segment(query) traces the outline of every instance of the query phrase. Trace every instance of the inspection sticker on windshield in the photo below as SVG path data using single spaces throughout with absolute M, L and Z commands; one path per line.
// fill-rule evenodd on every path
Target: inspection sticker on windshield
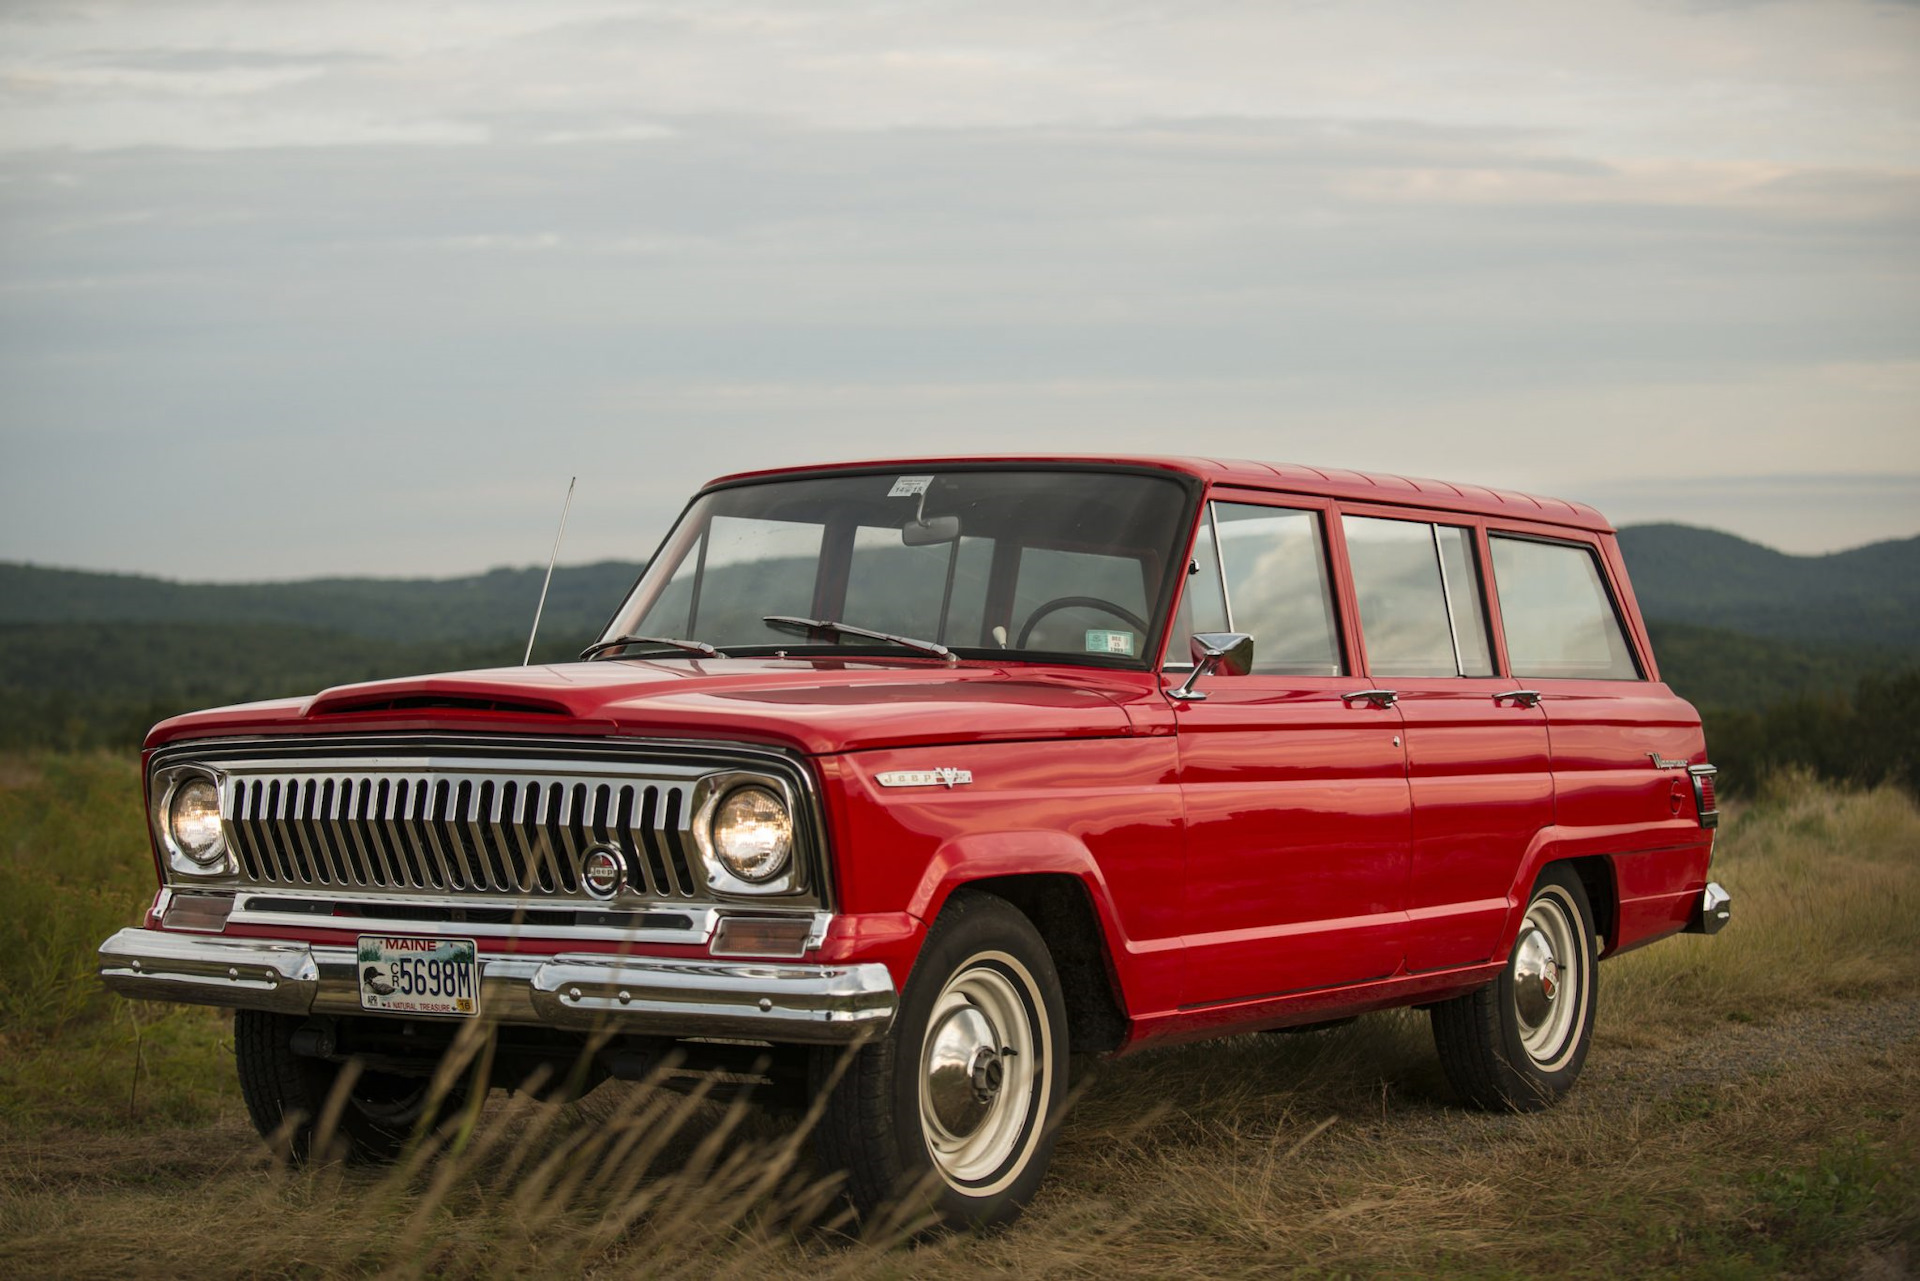
M 889 498 L 905 497 L 922 495 L 926 493 L 934 477 L 930 475 L 923 476 L 902 476 L 897 478 L 888 495 Z
M 1085 632 L 1084 652 L 1099 654 L 1115 654 L 1129 656 L 1134 654 L 1134 634 L 1128 631 L 1091 629 Z
M 361 1008 L 381 1012 L 470 1016 L 478 1013 L 479 976 L 474 939 L 362 935 L 357 940 L 356 966 Z

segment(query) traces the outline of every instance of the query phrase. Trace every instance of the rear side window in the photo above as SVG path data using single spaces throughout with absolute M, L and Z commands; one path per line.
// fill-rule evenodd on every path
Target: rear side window
M 1581 546 L 1495 535 L 1491 537 L 1493 570 L 1512 673 L 1517 677 L 1638 679 L 1640 675 L 1592 549 Z
M 1254 637 L 1254 673 L 1335 676 L 1344 672 L 1320 520 L 1316 512 L 1255 505 L 1216 503 L 1202 529 L 1185 598 L 1195 630 L 1216 630 L 1222 621 L 1228 629 Z M 1167 656 L 1176 665 L 1184 658 L 1185 636 L 1175 635 Z
M 1343 524 L 1370 671 L 1377 676 L 1490 676 L 1493 670 L 1479 585 L 1467 529 L 1401 520 L 1346 516 Z

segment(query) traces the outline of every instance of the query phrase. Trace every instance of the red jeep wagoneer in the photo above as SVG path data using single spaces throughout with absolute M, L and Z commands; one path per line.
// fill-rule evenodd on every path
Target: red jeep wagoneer
M 341 1130 L 360 1156 L 393 1154 L 421 1115 L 433 1065 L 466 1019 L 496 1028 L 495 1085 L 590 1051 L 589 1076 L 643 1076 L 675 1050 L 688 1070 L 759 1068 L 763 1095 L 805 1097 L 857 1046 L 828 1099 L 819 1145 L 864 1211 L 918 1185 L 954 1224 L 1009 1220 L 1043 1179 L 1072 1054 L 1107 1054 L 1412 1005 L 1429 1008 L 1440 1057 L 1460 1097 L 1481 1107 L 1539 1108 L 1572 1087 L 1590 1045 L 1598 958 L 1729 918 L 1729 896 L 1706 879 L 1717 815 L 1698 715 L 1663 685 L 1609 524 L 1589 507 L 1466 486 L 1245 462 L 929 459 L 734 475 L 702 489 L 581 661 L 370 683 L 164 721 L 146 741 L 147 792 L 160 889 L 144 921 L 101 946 L 104 981 L 127 996 L 233 1006 L 239 1075 L 254 1123 L 304 1149 L 335 1081 L 354 1063 Z

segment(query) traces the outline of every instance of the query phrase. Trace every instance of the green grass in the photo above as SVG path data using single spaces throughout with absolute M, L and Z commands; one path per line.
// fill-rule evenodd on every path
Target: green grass
M 42 1131 L 67 1126 L 154 1127 L 200 1120 L 230 1110 L 237 1099 L 228 1045 L 228 1017 L 220 1011 L 125 1002 L 106 993 L 95 973 L 95 949 L 112 931 L 138 922 L 156 887 L 145 827 L 138 764 L 128 757 L 101 755 L 0 757 L 0 1001 L 0 1123 L 13 1130 Z
M 855 1244 L 837 1235 L 832 1186 L 807 1164 L 803 1128 L 634 1085 L 563 1106 L 500 1094 L 394 1169 L 281 1167 L 249 1131 L 235 1095 L 224 1015 L 117 1001 L 90 978 L 97 940 L 138 916 L 152 889 L 134 766 L 113 757 L 0 759 L 0 901 L 12 905 L 0 967 L 0 1272 L 21 1275 L 472 1276 L 1047 1276 L 1460 1275 L 1902 1276 L 1920 1260 L 1920 1048 L 1912 1019 L 1882 1029 L 1877 1018 L 1920 999 L 1920 812 L 1903 792 L 1842 792 L 1790 777 L 1728 813 L 1713 872 L 1737 894 L 1735 922 L 1718 937 L 1670 939 L 1602 966 L 1598 1038 L 1582 1084 L 1561 1108 L 1523 1117 L 1462 1111 L 1440 1075 L 1423 1015 L 1400 1010 L 1317 1034 L 1243 1037 L 1120 1059 L 1094 1074 L 1064 1127 L 1050 1182 L 1022 1222 L 997 1236 L 906 1243 L 898 1229 Z

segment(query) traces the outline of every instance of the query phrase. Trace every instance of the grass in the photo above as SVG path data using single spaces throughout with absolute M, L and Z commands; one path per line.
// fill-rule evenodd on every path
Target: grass
M 1840 792 L 1788 777 L 1728 816 L 1713 873 L 1736 892 L 1735 923 L 1715 939 L 1671 938 L 1603 965 L 1599 1035 L 1581 1086 L 1562 1107 L 1534 1116 L 1490 1116 L 1456 1108 L 1435 1064 L 1423 1015 L 1397 1011 L 1317 1034 L 1244 1037 L 1115 1061 L 1090 1080 L 1063 1130 L 1050 1183 L 1018 1226 L 997 1236 L 906 1242 L 910 1221 L 849 1242 L 828 1180 L 811 1170 L 801 1127 L 638 1085 L 607 1089 L 569 1106 L 498 1094 L 390 1170 L 280 1166 L 245 1126 L 232 1083 L 226 1020 L 216 1012 L 133 1006 L 107 997 L 90 978 L 97 940 L 137 916 L 151 890 L 134 768 L 107 756 L 0 760 L 0 901 L 10 906 L 0 967 L 0 1271 L 24 1275 L 746 1275 L 1326 1275 L 1907 1275 L 1920 1255 L 1920 814 L 1901 792 Z

